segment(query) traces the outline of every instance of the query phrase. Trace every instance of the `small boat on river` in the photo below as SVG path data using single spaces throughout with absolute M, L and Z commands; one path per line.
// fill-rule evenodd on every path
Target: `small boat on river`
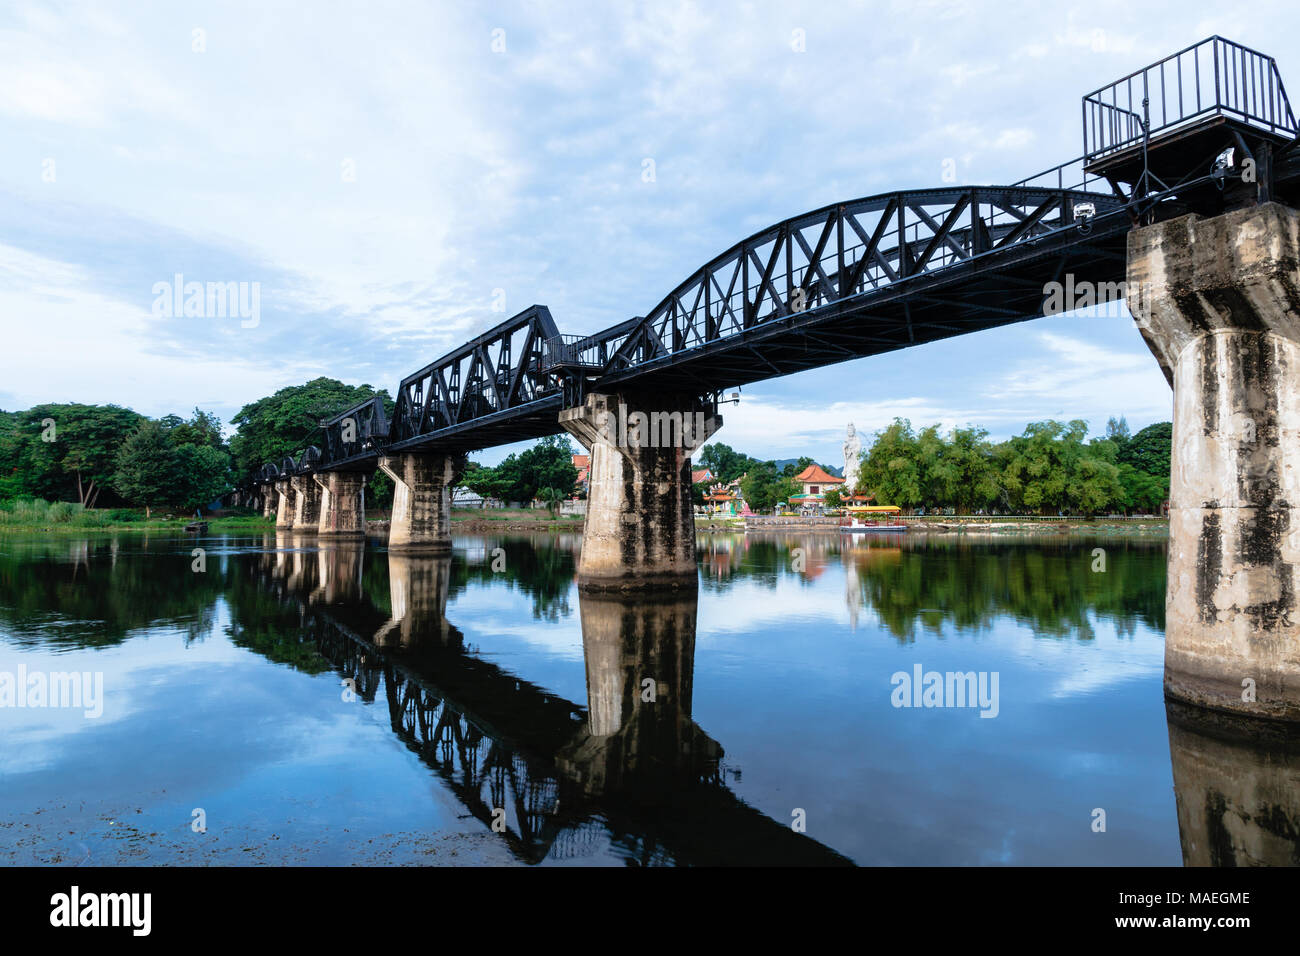
M 892 532 L 906 532 L 907 525 L 896 520 L 900 510 L 897 506 L 853 506 L 845 509 L 849 517 L 840 525 L 839 532 L 850 534 Z

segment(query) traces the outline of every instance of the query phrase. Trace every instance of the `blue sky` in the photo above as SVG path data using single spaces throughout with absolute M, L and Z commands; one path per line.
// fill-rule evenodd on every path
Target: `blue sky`
M 547 304 L 563 332 L 586 333 L 645 312 L 704 261 L 766 224 L 839 200 L 941 182 L 946 159 L 962 183 L 1009 183 L 1081 153 L 1079 100 L 1082 94 L 1216 31 L 1276 56 L 1284 78 L 1300 83 L 1296 11 L 1284 3 L 1252 3 L 1249 17 L 1220 3 L 919 3 L 495 4 L 490 11 L 456 3 L 312 4 L 293 14 L 277 4 L 6 3 L 0 17 L 0 324 L 0 409 L 48 401 L 117 402 L 154 416 L 201 406 L 227 419 L 244 403 L 321 374 L 395 390 L 398 380 L 485 327 L 534 303 Z M 845 422 L 869 433 L 901 415 L 919 424 L 982 424 L 1000 438 L 1043 418 L 1086 418 L 1099 433 L 1109 415 L 1125 414 L 1133 428 L 1170 417 L 1171 391 L 1123 310 L 1108 316 L 1067 314 L 746 387 L 716 439 L 763 458 L 808 454 L 836 464 Z M 260 283 L 261 322 L 153 315 L 154 285 L 181 273 L 187 280 Z M 644 160 L 654 160 L 655 182 L 643 182 Z M 475 456 L 492 463 L 510 448 Z

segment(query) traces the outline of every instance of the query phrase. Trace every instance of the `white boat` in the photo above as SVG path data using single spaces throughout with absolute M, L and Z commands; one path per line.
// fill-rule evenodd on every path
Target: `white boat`
M 857 534 L 862 533 L 903 532 L 907 531 L 907 525 L 890 519 L 898 515 L 900 509 L 896 506 L 858 506 L 845 509 L 850 516 L 849 523 L 840 525 L 840 533 Z

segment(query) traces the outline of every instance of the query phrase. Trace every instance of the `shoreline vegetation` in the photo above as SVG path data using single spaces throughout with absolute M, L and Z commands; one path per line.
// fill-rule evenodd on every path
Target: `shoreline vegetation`
M 36 501 L 18 501 L 0 509 L 0 533 L 74 533 L 139 531 L 184 533 L 185 526 L 198 522 L 205 524 L 207 532 L 274 532 L 274 519 L 251 512 L 194 517 L 155 514 L 147 519 L 142 509 L 86 509 L 77 503 Z M 1112 517 L 948 516 L 939 515 L 901 518 L 908 526 L 907 534 L 982 534 L 1005 535 L 1048 534 L 1123 535 L 1167 536 L 1169 519 L 1161 517 Z M 453 509 L 451 519 L 454 529 L 463 533 L 497 533 L 513 531 L 582 532 L 583 518 L 572 516 L 552 516 L 546 509 Z M 696 531 L 720 533 L 745 532 L 745 518 L 718 515 L 695 517 Z M 813 525 L 791 519 L 768 527 L 750 527 L 751 532 L 766 533 L 800 532 L 838 533 L 837 525 Z M 382 518 L 367 521 L 368 533 L 386 531 L 389 521 Z
M 1163 536 L 1168 534 L 1169 522 L 1167 517 L 1081 516 L 1040 517 L 1035 516 L 893 516 L 890 520 L 898 520 L 907 525 L 906 535 L 1045 535 L 1078 534 L 1086 536 L 1111 535 Z M 745 518 L 724 516 L 720 517 L 696 517 L 696 531 L 729 533 L 748 531 L 752 533 L 816 533 L 839 534 L 838 525 L 800 522 L 796 517 L 765 527 L 757 522 L 747 528 Z M 878 540 L 888 540 L 890 533 L 868 536 Z
M 146 519 L 144 508 L 88 509 L 76 502 L 50 502 L 34 498 L 0 504 L 0 534 L 8 532 L 43 532 L 66 533 L 140 531 L 184 531 L 185 526 L 197 523 L 205 524 L 209 532 L 236 531 L 275 531 L 275 519 L 251 511 L 205 515 L 201 517 L 155 513 Z M 516 530 L 582 531 L 582 517 L 564 516 L 552 517 L 547 509 L 453 509 L 450 520 L 457 530 L 468 532 L 496 532 Z M 385 511 L 385 517 L 367 520 L 367 532 L 385 531 L 389 524 Z
M 89 509 L 78 503 L 65 501 L 49 502 L 42 499 L 21 499 L 0 505 L 0 534 L 8 532 L 45 532 L 66 533 L 174 530 L 181 533 L 186 526 L 197 522 L 207 525 L 208 530 L 227 531 L 274 529 L 273 520 L 253 513 L 238 513 L 199 517 L 155 512 L 147 517 L 143 508 Z

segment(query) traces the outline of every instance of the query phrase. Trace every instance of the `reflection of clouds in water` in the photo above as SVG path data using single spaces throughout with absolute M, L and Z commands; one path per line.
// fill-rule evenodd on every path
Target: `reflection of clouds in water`
M 1137 636 L 1120 638 L 1111 623 L 1092 621 L 1096 637 L 1083 642 L 1071 637 L 1037 637 L 1031 627 L 1023 626 L 1016 629 L 1008 647 L 1009 652 L 1020 661 L 1033 666 L 1061 672 L 1062 676 L 1049 685 L 1045 696 L 1056 699 L 1087 696 L 1128 681 L 1146 679 L 1162 673 L 1164 662 L 1164 644 L 1161 635 L 1139 626 Z
M 503 637 L 516 639 L 558 658 L 581 661 L 583 657 L 582 638 L 576 589 L 571 589 L 566 599 L 572 613 L 541 625 L 532 616 L 532 596 L 520 588 L 495 587 L 472 583 L 470 588 L 448 604 L 447 618 L 489 657 L 496 648 L 491 639 Z
M 824 624 L 847 623 L 848 610 L 842 587 L 832 586 L 840 575 L 829 575 L 810 588 L 801 578 L 784 575 L 777 580 L 775 587 L 768 587 L 751 580 L 732 578 L 722 592 L 701 589 L 698 622 L 699 638 L 702 642 L 714 637 L 727 637 L 778 624 L 818 622 Z
M 137 689 L 144 689 L 185 668 L 210 668 L 244 661 L 253 653 L 222 640 L 201 640 L 188 643 L 172 626 L 151 625 L 126 631 L 122 643 L 106 648 L 69 648 L 56 645 L 5 655 L 0 670 L 16 671 L 20 662 L 26 665 L 27 673 L 86 672 L 103 675 L 101 716 L 87 719 L 81 707 L 7 707 L 0 709 L 0 737 L 5 743 L 0 755 L 0 776 L 38 771 L 59 765 L 65 743 L 79 736 L 131 718 L 139 711 Z M 24 629 L 25 640 L 85 622 L 57 620 L 44 621 L 37 627 Z M 219 600 L 209 634 L 224 634 L 230 624 L 229 607 Z M 0 648 L 4 647 L 10 632 L 0 630 Z

